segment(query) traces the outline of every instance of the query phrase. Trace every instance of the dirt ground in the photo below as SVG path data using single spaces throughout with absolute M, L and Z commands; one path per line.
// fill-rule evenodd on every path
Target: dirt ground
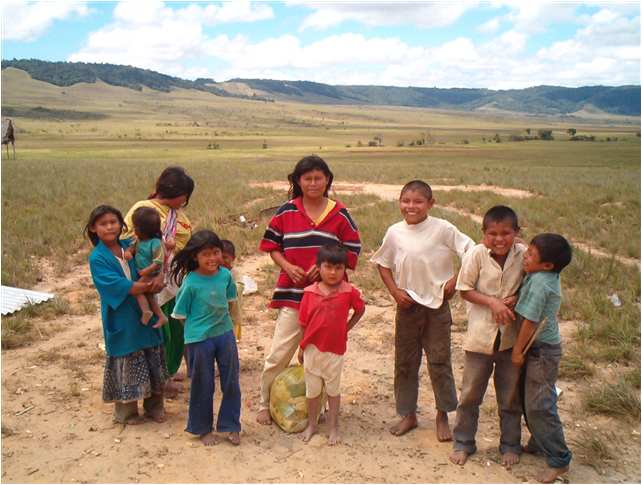
M 497 415 L 492 382 L 481 410 L 478 435 L 478 452 L 462 467 L 448 463 L 451 444 L 436 441 L 434 399 L 425 366 L 421 369 L 419 428 L 402 437 L 394 437 L 386 430 L 395 419 L 393 385 L 393 305 L 383 292 L 366 296 L 368 303 L 366 315 L 351 333 L 343 380 L 341 423 L 343 444 L 330 448 L 326 443 L 325 424 L 309 444 L 304 444 L 298 435 L 288 435 L 275 426 L 265 427 L 254 422 L 259 396 L 259 376 L 274 327 L 274 312 L 265 309 L 271 290 L 265 281 L 269 271 L 276 271 L 266 256 L 256 255 L 240 260 L 240 270 L 258 280 L 259 293 L 244 298 L 246 321 L 240 346 L 242 403 L 242 445 L 236 448 L 226 441 L 208 449 L 186 432 L 187 393 L 166 402 L 167 422 L 132 426 L 114 425 L 111 419 L 112 405 L 101 402 L 103 360 L 101 320 L 97 310 L 88 315 L 63 317 L 59 322 L 36 322 L 39 326 L 56 325 L 54 332 L 27 347 L 2 351 L 2 482 L 60 483 L 117 482 L 383 482 L 406 483 L 429 482 L 486 482 L 499 483 L 532 482 L 544 459 L 525 455 L 521 463 L 508 472 L 499 464 Z M 581 383 L 561 381 L 560 414 L 575 457 L 567 477 L 570 482 L 640 482 L 640 429 L 613 419 L 585 415 L 576 396 Z M 74 267 L 65 278 L 47 278 L 39 287 L 69 300 L 74 308 L 98 299 L 85 264 Z M 609 442 L 619 461 L 588 465 L 586 457 L 572 445 L 594 433 L 608 437 Z M 460 301 L 454 301 L 453 365 L 458 388 L 461 381 L 464 309 Z M 573 323 L 563 323 L 565 339 L 573 334 Z M 524 427 L 523 442 L 529 434 Z

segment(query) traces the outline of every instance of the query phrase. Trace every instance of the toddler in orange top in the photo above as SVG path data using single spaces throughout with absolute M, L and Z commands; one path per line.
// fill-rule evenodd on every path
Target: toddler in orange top
M 317 419 L 320 403 L 321 391 L 324 383 L 328 397 L 329 409 L 328 415 L 329 431 L 328 444 L 333 445 L 339 442 L 338 423 L 340 400 L 340 380 L 344 357 L 346 351 L 348 331 L 354 327 L 365 311 L 365 304 L 359 291 L 343 279 L 347 263 L 347 251 L 339 245 L 327 245 L 320 248 L 316 263 L 322 280 L 305 288 L 299 311 L 299 322 L 303 329 L 303 335 L 298 355 L 299 362 L 304 365 L 308 414 L 308 424 L 303 436 L 303 441 L 308 442 L 317 431 Z M 352 316 L 348 319 L 351 307 L 353 311 Z

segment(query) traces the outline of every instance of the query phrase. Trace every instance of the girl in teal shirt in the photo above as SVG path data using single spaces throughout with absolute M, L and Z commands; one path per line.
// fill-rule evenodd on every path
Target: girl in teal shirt
M 118 239 L 125 224 L 122 214 L 115 208 L 103 204 L 94 209 L 85 228 L 85 233 L 95 247 L 88 258 L 93 281 L 100 297 L 106 356 L 103 387 L 103 401 L 115 403 L 113 421 L 128 424 L 139 424 L 148 417 L 158 422 L 164 421 L 163 384 L 168 378 L 160 330 L 152 325 L 147 326 L 140 324 L 141 312 L 134 296 L 152 291 L 153 283 L 136 281 L 138 277 L 134 261 L 127 261 L 124 256 L 129 243 Z M 143 398 L 144 416 L 139 416 L 137 402 Z
M 238 353 L 228 306 L 237 298 L 236 286 L 229 271 L 222 266 L 222 243 L 216 234 L 208 230 L 202 230 L 193 234 L 185 248 L 176 254 L 172 263 L 171 275 L 180 286 L 171 318 L 184 320 L 184 340 L 186 345 L 191 379 L 188 419 L 186 431 L 199 436 L 206 447 L 217 443 L 217 438 L 213 431 L 214 369 L 215 361 L 219 371 L 222 397 L 217 419 L 216 431 L 227 433 L 227 438 L 233 445 L 239 445 L 241 397 L 239 378 L 239 364 Z

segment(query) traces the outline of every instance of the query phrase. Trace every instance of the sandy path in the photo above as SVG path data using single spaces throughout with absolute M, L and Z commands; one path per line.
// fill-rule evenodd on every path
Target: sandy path
M 386 429 L 395 418 L 393 388 L 393 307 L 383 293 L 365 296 L 381 305 L 368 304 L 366 315 L 351 334 L 343 383 L 341 427 L 345 444 L 335 447 L 327 447 L 323 429 L 307 446 L 296 436 L 283 433 L 276 426 L 264 427 L 254 423 L 258 393 L 258 387 L 265 349 L 269 346 L 274 326 L 274 314 L 264 308 L 271 289 L 265 286 L 266 271 L 273 271 L 268 257 L 256 255 L 241 260 L 241 271 L 257 279 L 260 294 L 245 297 L 246 322 L 240 344 L 243 442 L 239 448 L 223 443 L 207 449 L 184 431 L 187 408 L 186 393 L 166 402 L 168 422 L 128 427 L 111 423 L 112 406 L 101 401 L 103 361 L 101 324 L 98 313 L 60 318 L 60 331 L 25 348 L 2 351 L 2 483 L 29 482 L 345 482 L 481 482 L 504 483 L 531 481 L 542 459 L 527 456 L 510 472 L 498 465 L 498 426 L 492 383 L 479 417 L 478 451 L 463 468 L 448 463 L 451 444 L 437 442 L 434 432 L 434 400 L 424 367 L 420 395 L 420 427 L 402 438 L 393 438 Z M 577 458 L 569 475 L 571 482 L 640 482 L 639 431 L 610 418 L 595 418 L 582 415 L 575 394 L 581 383 L 561 381 L 564 392 L 559 408 L 570 442 L 581 438 L 583 429 L 612 433 L 618 456 L 618 465 L 606 466 L 601 475 Z M 43 289 L 56 288 L 60 295 L 80 302 L 97 298 L 84 264 L 56 282 L 44 281 Z M 454 302 L 453 354 L 456 383 L 461 383 L 463 306 Z M 562 327 L 570 334 L 570 323 Z
M 375 195 L 384 200 L 398 200 L 401 185 L 363 183 L 333 182 L 333 190 L 337 193 L 345 193 L 349 194 L 364 193 Z M 535 196 L 535 194 L 523 190 L 487 185 L 432 185 L 431 188 L 436 192 L 457 190 L 470 192 L 479 191 L 491 191 L 507 197 L 526 198 Z M 640 267 L 640 259 L 614 255 L 605 250 L 585 242 L 572 239 L 572 244 L 579 250 L 600 258 L 612 258 L 625 265 L 632 267 Z M 448 205 L 439 205 L 438 208 L 455 213 L 471 219 L 481 225 L 482 217 L 464 210 Z M 275 190 L 288 190 L 289 186 L 286 182 L 276 181 L 272 182 L 250 183 L 251 186 L 271 188 Z

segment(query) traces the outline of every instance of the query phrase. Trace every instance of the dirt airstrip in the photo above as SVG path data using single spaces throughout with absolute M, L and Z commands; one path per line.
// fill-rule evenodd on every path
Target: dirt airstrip
M 246 320 L 240 349 L 242 402 L 242 444 L 239 448 L 225 442 L 208 449 L 184 431 L 188 403 L 186 393 L 166 402 L 168 421 L 134 426 L 114 425 L 111 420 L 112 406 L 101 401 L 103 361 L 102 332 L 98 308 L 86 314 L 76 310 L 98 300 L 85 263 L 72 267 L 64 279 L 47 275 L 38 289 L 53 291 L 70 302 L 73 314 L 54 321 L 35 321 L 43 336 L 28 347 L 2 351 L 2 482 L 81 482 L 396 482 L 486 482 L 499 483 L 532 482 L 543 459 L 524 455 L 520 464 L 507 471 L 500 466 L 498 448 L 499 429 L 492 382 L 479 416 L 478 451 L 463 468 L 448 463 L 451 444 L 436 441 L 434 426 L 434 400 L 425 366 L 423 370 L 419 402 L 420 428 L 400 438 L 392 437 L 386 429 L 395 418 L 393 389 L 394 307 L 383 291 L 365 295 L 368 302 L 366 314 L 350 336 L 343 386 L 341 425 L 343 445 L 327 447 L 324 424 L 309 445 L 303 443 L 297 435 L 286 435 L 275 426 L 263 427 L 255 422 L 260 371 L 274 329 L 274 313 L 265 309 L 271 290 L 265 279 L 276 270 L 265 255 L 254 255 L 239 260 L 240 271 L 258 281 L 259 293 L 244 298 Z M 640 427 L 614 419 L 584 414 L 577 393 L 585 384 L 580 381 L 561 381 L 560 414 L 575 458 L 567 478 L 571 482 L 640 482 Z M 461 381 L 464 308 L 459 298 L 453 303 L 453 366 L 458 387 Z M 607 443 L 614 459 L 594 460 L 587 455 L 586 441 L 595 436 Z M 567 342 L 574 333 L 576 322 L 561 322 L 563 337 Z M 614 369 L 603 369 L 606 379 Z

